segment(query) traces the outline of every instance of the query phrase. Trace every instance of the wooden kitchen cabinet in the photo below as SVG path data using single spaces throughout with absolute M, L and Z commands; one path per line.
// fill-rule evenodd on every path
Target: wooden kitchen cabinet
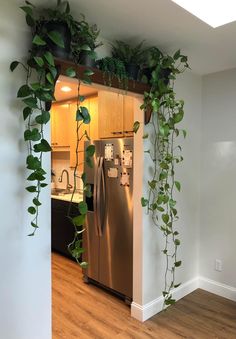
M 98 139 L 98 104 L 97 97 L 92 97 L 85 100 L 81 105 L 87 107 L 91 117 L 91 121 L 90 124 L 82 124 L 79 130 L 79 136 L 81 137 L 86 131 L 89 137 L 94 140 Z M 76 167 L 76 146 L 77 142 L 76 125 L 77 125 L 76 118 L 77 104 L 78 103 L 74 102 L 70 104 L 70 124 L 69 122 L 70 128 L 70 167 Z M 78 146 L 79 154 L 79 172 L 83 172 L 84 150 L 84 142 L 88 138 L 84 137 L 79 143 L 79 148 Z
M 123 101 L 123 127 L 124 137 L 128 137 L 133 136 L 133 130 L 134 118 L 134 114 L 133 103 L 134 105 L 133 97 L 125 95 L 124 94 Z
M 70 146 L 69 125 L 69 115 L 70 111 L 69 108 L 69 104 L 62 104 L 57 103 L 53 104 L 50 112 L 51 114 L 51 144 L 54 150 L 59 150 L 62 148 L 69 148 Z
M 122 94 L 108 91 L 99 91 L 98 95 L 98 99 L 99 131 L 99 138 L 115 138 L 131 136 L 134 134 L 132 133 L 133 127 L 133 98 Z
M 98 99 L 99 129 L 99 137 L 104 138 L 123 137 L 123 95 L 117 93 L 106 91 L 98 91 Z

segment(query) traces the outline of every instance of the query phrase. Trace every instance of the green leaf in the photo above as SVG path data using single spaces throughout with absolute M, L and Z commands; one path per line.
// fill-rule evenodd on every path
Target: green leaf
M 32 141 L 39 141 L 41 139 L 41 135 L 38 129 L 36 128 L 32 129 L 34 130 L 26 130 L 24 133 L 24 137 L 25 141 L 31 140 Z
M 49 152 L 51 151 L 51 147 L 47 141 L 48 140 L 42 139 L 40 143 L 38 144 L 36 144 L 32 147 L 34 147 L 34 151 L 37 152 Z
M 49 65 L 53 66 L 53 67 L 55 66 L 54 59 L 54 58 L 51 52 L 47 51 L 43 56 Z
M 24 85 L 20 87 L 17 93 L 17 97 L 29 97 L 27 96 L 31 95 L 32 91 L 28 85 Z
M 28 212 L 33 215 L 34 214 L 36 214 L 36 210 L 35 207 L 31 206 L 28 208 Z
M 176 246 L 179 246 L 180 244 L 180 240 L 179 239 L 175 239 L 175 241 L 174 242 Z
M 35 228 L 39 228 L 38 225 L 33 222 L 31 222 L 31 226 Z
M 137 133 L 138 130 L 140 126 L 140 122 L 139 121 L 135 121 L 133 125 L 133 132 L 136 133 Z
M 40 46 L 45 46 L 46 44 L 46 43 L 40 36 L 36 34 L 33 39 L 32 42 L 34 44 Z
M 26 190 L 31 193 L 36 192 L 37 191 L 37 187 L 35 186 L 30 186 L 26 187 Z
M 147 139 L 149 136 L 149 134 L 147 133 L 143 135 L 143 139 Z
M 11 69 L 12 73 L 19 64 L 19 62 L 17 61 L 13 61 L 10 65 L 10 71 Z
M 157 181 L 155 180 L 151 180 L 153 181 L 148 181 L 148 184 L 153 191 L 156 187 Z
M 36 115 L 35 121 L 39 124 L 47 124 L 50 120 L 50 113 L 48 111 L 44 111 L 44 109 L 41 114 L 37 116 Z
M 173 115 L 174 121 L 176 123 L 177 123 L 181 122 L 184 116 L 184 111 L 182 110 L 180 110 L 179 113 Z
M 84 186 L 84 191 L 87 198 L 88 196 L 88 198 L 92 196 L 91 187 L 91 185 L 87 184 Z
M 86 149 L 86 154 L 88 157 L 92 157 L 94 155 L 95 151 L 95 146 L 93 145 L 89 145 Z
M 40 168 L 41 168 L 41 162 L 39 158 L 37 157 L 32 156 L 34 155 L 28 155 L 26 160 L 27 168 L 31 170 L 36 170 Z
M 174 55 L 173 58 L 175 60 L 177 60 L 180 56 L 180 50 L 177 50 Z
M 174 263 L 175 268 L 176 267 L 180 267 L 182 263 L 182 261 L 178 261 Z
M 76 226 L 83 226 L 83 225 L 85 221 L 85 215 L 81 215 L 74 217 L 72 220 L 73 224 Z
M 84 72 L 84 75 L 87 76 L 92 76 L 94 73 L 92 70 L 88 69 L 87 68 Z
M 40 187 L 44 188 L 45 187 L 49 185 L 45 183 L 41 183 L 40 186 Z
M 175 285 L 174 284 L 174 288 L 176 288 L 180 286 L 182 284 L 180 283 Z
M 46 75 L 46 78 L 50 84 L 54 85 L 54 79 L 51 73 L 48 72 Z
M 88 267 L 88 263 L 86 262 L 82 262 L 78 265 L 80 265 L 80 267 L 84 269 Z
M 147 198 L 146 200 L 143 196 L 141 199 L 141 203 L 142 207 L 146 207 L 147 206 L 149 202 Z
M 34 205 L 38 207 L 38 206 L 42 205 L 38 199 L 36 198 L 34 198 L 33 201 Z
M 171 305 L 175 304 L 176 300 L 175 302 L 175 299 L 168 299 L 164 301 L 165 305 L 168 305 L 166 306 Z
M 28 26 L 33 27 L 35 26 L 35 21 L 33 17 L 31 15 L 27 14 L 26 15 L 26 22 Z
M 90 77 L 84 77 L 82 80 L 83 83 L 86 84 L 91 84 L 92 82 Z
M 172 208 L 176 205 L 176 201 L 172 199 L 171 200 L 170 198 L 169 203 L 170 208 Z
M 83 119 L 83 117 L 81 113 L 80 108 L 79 108 L 76 113 L 76 121 L 82 121 Z
M 80 50 L 85 51 L 89 51 L 92 49 L 88 46 L 90 45 L 82 45 L 80 48 Z
M 82 115 L 83 119 L 83 123 L 85 124 L 89 124 L 91 120 L 91 118 L 89 112 L 87 108 L 83 106 L 81 106 L 80 109 L 80 114 Z
M 39 67 L 43 67 L 44 63 L 43 59 L 41 57 L 35 56 L 37 57 L 33 57 L 33 58 Z
M 28 98 L 21 100 L 29 107 L 33 109 L 36 108 L 38 108 L 37 103 L 37 99 L 32 97 Z
M 84 172 L 81 177 L 81 178 L 83 182 L 84 185 L 86 182 L 87 177 L 85 172 Z
M 82 215 L 86 215 L 87 211 L 88 211 L 88 207 L 86 202 L 82 201 L 80 203 L 79 201 L 78 207 L 79 211 L 81 214 Z
M 76 77 L 76 72 L 74 68 L 70 67 L 68 68 L 67 68 L 65 73 L 66 73 L 67 76 L 72 78 Z
M 82 102 L 87 98 L 85 96 L 81 96 L 80 94 L 79 99 L 79 101 Z
M 183 135 L 183 136 L 185 139 L 187 135 L 187 131 L 183 129 L 182 131 Z
M 181 184 L 177 181 L 174 182 L 174 183 L 176 187 L 176 188 L 180 193 L 181 188 Z
M 47 33 L 47 34 L 50 39 L 58 46 L 62 48 L 66 47 L 64 46 L 64 42 L 61 34 L 57 31 L 54 30 Z
M 21 9 L 27 14 L 31 16 L 33 15 L 33 12 L 31 7 L 27 6 L 20 6 Z
M 167 224 L 169 220 L 169 215 L 167 214 L 162 214 L 162 220 L 163 220 L 165 224 Z
M 57 69 L 54 67 L 49 67 L 50 72 L 55 80 L 56 76 L 57 78 L 58 73 Z

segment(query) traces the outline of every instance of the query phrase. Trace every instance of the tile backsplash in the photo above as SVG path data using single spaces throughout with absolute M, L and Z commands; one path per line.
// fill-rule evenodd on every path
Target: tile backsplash
M 52 176 L 52 183 L 51 185 L 57 188 L 66 188 L 66 177 L 64 173 L 63 178 L 63 182 L 60 183 L 58 180 L 64 168 L 68 171 L 69 175 L 69 183 L 73 186 L 74 179 L 73 176 L 73 168 L 70 168 L 70 152 L 68 151 L 58 152 L 60 151 L 56 151 L 51 153 L 51 164 L 52 170 L 56 176 Z M 83 188 L 81 179 L 77 178 L 77 189 L 81 189 Z

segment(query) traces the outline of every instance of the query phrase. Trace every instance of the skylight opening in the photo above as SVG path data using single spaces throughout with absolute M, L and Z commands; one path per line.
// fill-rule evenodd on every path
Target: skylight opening
M 236 21 L 236 1 L 234 0 L 194 0 L 172 0 L 172 1 L 192 14 L 209 25 L 214 28 Z

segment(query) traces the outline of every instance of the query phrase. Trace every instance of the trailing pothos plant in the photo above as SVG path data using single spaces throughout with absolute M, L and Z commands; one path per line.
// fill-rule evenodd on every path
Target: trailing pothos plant
M 33 229 L 29 236 L 33 236 L 39 226 L 38 222 L 39 208 L 41 206 L 40 195 L 42 189 L 47 186 L 46 179 L 46 172 L 43 166 L 43 154 L 51 151 L 51 146 L 44 136 L 44 126 L 50 121 L 50 103 L 54 100 L 54 94 L 56 82 L 58 75 L 58 70 L 55 64 L 55 59 L 48 46 L 47 39 L 51 39 L 58 47 L 64 48 L 64 42 L 60 32 L 43 30 L 36 30 L 37 22 L 33 16 L 33 6 L 30 2 L 26 1 L 26 6 L 21 7 L 26 16 L 26 21 L 32 30 L 32 47 L 25 62 L 17 61 L 13 61 L 10 66 L 10 70 L 13 71 L 20 65 L 25 72 L 25 81 L 19 89 L 16 96 L 22 101 L 23 107 L 23 116 L 25 123 L 24 139 L 28 147 L 28 154 L 26 160 L 26 166 L 29 171 L 26 190 L 32 194 L 32 202 L 28 208 L 28 212 L 32 216 L 31 225 Z M 78 261 L 79 257 L 82 252 L 82 244 L 78 239 L 78 235 L 84 222 L 87 211 L 87 207 L 86 202 L 82 201 L 78 204 L 78 209 L 79 215 L 71 220 L 75 228 L 75 240 L 69 247 L 72 255 Z M 75 113 L 75 119 L 77 123 L 77 164 L 74 173 L 74 194 L 76 190 L 76 183 L 78 163 L 78 145 L 81 139 L 79 135 L 79 129 L 82 123 L 88 124 L 90 121 L 90 116 L 86 107 L 80 106 L 80 104 L 84 99 L 80 96 L 78 90 L 78 101 L 77 110 Z M 94 153 L 94 146 L 90 145 L 86 150 L 86 155 L 85 160 L 90 166 L 92 163 L 90 159 Z M 88 69 L 84 71 L 83 79 L 79 80 L 87 83 L 91 83 L 90 76 L 94 73 Z M 91 191 L 90 187 L 86 182 L 85 173 L 82 176 L 84 187 L 85 195 L 91 196 Z M 70 77 L 76 77 L 76 70 L 71 67 L 66 70 L 66 74 Z M 70 218 L 70 209 L 67 214 Z M 73 18 L 70 15 L 70 23 Z M 85 266 L 85 262 L 80 265 Z
M 175 179 L 175 166 L 184 160 L 181 154 L 181 147 L 176 140 L 181 133 L 186 138 L 186 130 L 180 129 L 179 124 L 182 120 L 184 116 L 184 100 L 177 100 L 174 90 L 174 85 L 177 74 L 184 72 L 189 67 L 186 56 L 182 55 L 179 50 L 172 56 L 166 56 L 161 53 L 158 58 L 153 59 L 149 54 L 151 66 L 150 91 L 144 93 L 144 102 L 141 108 L 146 112 L 151 113 L 149 134 L 145 134 L 142 138 L 150 140 L 150 147 L 144 151 L 150 156 L 151 162 L 151 176 L 147 182 L 149 190 L 147 196 L 141 198 L 142 207 L 146 207 L 152 218 L 153 223 L 162 233 L 164 237 L 164 247 L 162 251 L 165 256 L 166 263 L 165 270 L 165 280 L 163 292 L 164 302 L 164 306 L 169 306 L 175 302 L 172 295 L 173 289 L 178 287 L 180 284 L 176 282 L 176 268 L 181 266 L 181 262 L 177 257 L 177 251 L 180 244 L 179 233 L 175 227 L 175 223 L 178 219 L 177 203 L 175 197 L 175 190 L 181 191 L 181 183 Z M 133 127 L 137 131 L 139 125 L 137 121 Z

